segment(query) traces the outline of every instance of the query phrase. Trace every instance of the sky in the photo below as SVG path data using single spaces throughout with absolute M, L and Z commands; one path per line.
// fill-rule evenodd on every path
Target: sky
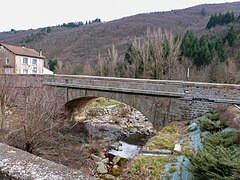
M 196 5 L 208 3 L 215 3 L 234 2 L 231 0 L 85 0 L 87 1 L 79 0 L 12 0 L 6 0 L 1 2 L 1 10 L 0 27 L 0 31 L 9 31 L 12 29 L 18 30 L 35 29 L 41 27 L 53 26 L 69 22 L 74 22 L 83 21 L 84 23 L 88 20 L 93 20 L 99 18 L 103 21 L 107 22 L 116 19 L 141 13 L 155 12 L 162 11 L 167 11 L 175 9 L 181 9 L 189 7 Z

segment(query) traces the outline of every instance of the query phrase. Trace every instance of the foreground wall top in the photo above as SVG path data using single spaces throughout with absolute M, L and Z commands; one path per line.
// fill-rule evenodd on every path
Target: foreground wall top
M 67 167 L 41 158 L 20 150 L 1 143 L 0 144 L 0 179 L 3 180 L 59 180 L 82 180 L 95 179 L 95 178 L 84 175 L 82 172 L 68 168 Z

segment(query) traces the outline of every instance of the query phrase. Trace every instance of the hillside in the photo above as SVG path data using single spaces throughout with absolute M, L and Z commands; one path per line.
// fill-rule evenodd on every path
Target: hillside
M 239 15 L 240 11 L 240 2 L 233 2 L 235 3 L 215 4 L 205 4 L 181 10 L 174 10 L 167 12 L 157 12 L 145 14 L 140 14 L 133 16 L 127 17 L 109 22 L 86 25 L 74 28 L 57 26 L 59 27 L 51 27 L 51 31 L 41 34 L 41 28 L 34 30 L 30 30 L 11 32 L 6 32 L 0 33 L 0 42 L 18 45 L 24 44 L 28 47 L 38 49 L 42 49 L 48 60 L 54 58 L 61 62 L 67 66 L 74 66 L 75 69 L 71 68 L 71 72 L 69 71 L 64 73 L 73 73 L 80 74 L 83 62 L 97 59 L 98 53 L 106 53 L 108 48 L 109 48 L 114 44 L 122 56 L 127 49 L 127 47 L 135 37 L 142 37 L 148 27 L 154 29 L 159 28 L 171 30 L 175 34 L 182 34 L 187 30 L 191 30 L 198 35 L 212 33 L 220 32 L 222 28 L 217 28 L 209 30 L 204 29 L 211 15 L 217 13 L 231 12 L 232 11 Z M 204 7 L 206 15 L 201 15 L 201 11 Z M 33 37 L 33 40 L 28 40 Z

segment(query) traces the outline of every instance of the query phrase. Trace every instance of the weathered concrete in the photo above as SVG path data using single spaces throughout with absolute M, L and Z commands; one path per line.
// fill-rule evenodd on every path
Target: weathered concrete
M 83 108 L 84 104 L 86 104 L 86 97 L 90 100 L 100 96 L 118 100 L 136 108 L 144 114 L 153 124 L 157 128 L 162 127 L 171 120 L 181 120 L 194 118 L 202 114 L 210 109 L 220 104 L 240 104 L 240 85 L 204 83 L 190 82 L 179 81 L 157 80 L 123 78 L 104 77 L 84 76 L 60 75 L 54 75 L 52 76 L 45 76 L 43 82 L 47 85 L 58 87 L 59 90 L 65 94 L 65 101 L 71 104 L 74 104 L 76 109 L 74 112 Z M 75 106 L 79 103 L 79 107 Z
M 95 179 L 94 177 L 90 177 L 86 175 L 79 171 L 67 168 L 67 167 L 41 158 L 20 150 L 6 145 L 1 143 L 0 144 L 0 179 L 3 180 L 80 180 Z

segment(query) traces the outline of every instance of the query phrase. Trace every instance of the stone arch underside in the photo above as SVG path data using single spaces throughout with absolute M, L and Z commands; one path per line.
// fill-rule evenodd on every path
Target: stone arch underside
M 169 114 L 172 101 L 172 98 L 153 96 L 149 96 L 140 94 L 122 93 L 115 92 L 99 91 L 91 90 L 77 89 L 73 89 L 69 88 L 67 92 L 67 98 L 68 102 L 66 104 L 67 109 L 70 113 L 70 117 L 77 116 L 82 116 L 87 107 L 90 105 L 93 100 L 99 97 L 105 97 L 111 99 L 117 100 L 133 107 L 138 110 L 152 123 L 154 128 L 158 130 L 168 123 L 170 119 L 169 118 Z

